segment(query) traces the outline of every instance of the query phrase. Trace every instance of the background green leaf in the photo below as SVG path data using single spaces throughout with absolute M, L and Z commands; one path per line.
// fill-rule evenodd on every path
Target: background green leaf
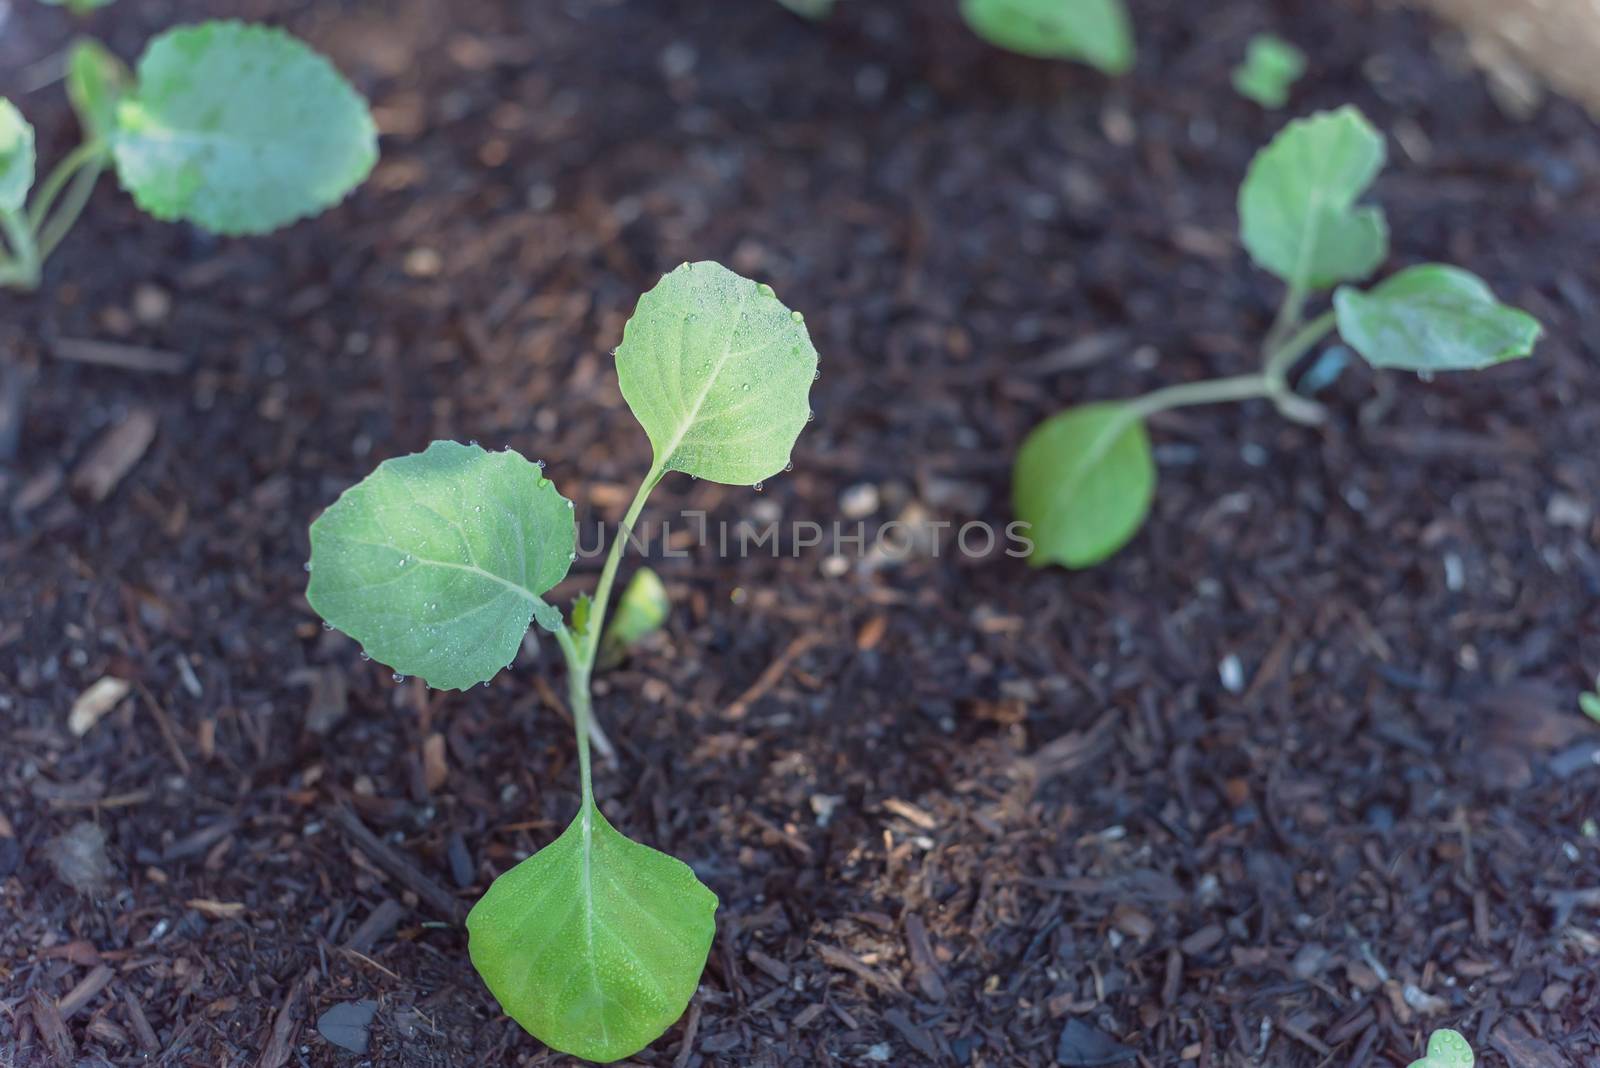
M 1306 58 L 1303 52 L 1291 43 L 1275 35 L 1262 33 L 1253 36 L 1248 44 L 1244 61 L 1234 69 L 1232 79 L 1235 89 L 1243 96 L 1269 109 L 1281 108 L 1287 103 L 1292 86 L 1306 71 Z
M 636 1053 L 662 1034 L 682 1014 L 694 994 L 714 936 L 717 899 L 682 862 L 626 838 L 612 828 L 590 802 L 556 841 L 497 878 L 467 918 L 471 961 L 507 1014 L 550 1048 L 604 1064 Z
M 621 392 L 653 444 L 657 467 L 731 485 L 753 485 L 785 469 L 798 435 L 809 418 L 808 395 L 819 360 L 800 315 L 784 306 L 767 286 L 754 283 L 713 262 L 680 265 L 640 299 L 615 356 Z
M 81 39 L 73 43 L 68 54 L 66 88 L 69 99 L 88 140 L 109 140 L 114 132 L 118 106 L 132 86 L 132 74 L 119 59 L 94 40 Z
M 109 6 L 115 0 L 43 0 L 43 2 L 52 6 L 66 6 L 72 14 L 78 16 L 84 16 L 100 8 Z
M 1348 286 L 1337 290 L 1334 300 L 1339 330 L 1345 341 L 1375 367 L 1422 371 L 1474 370 L 1530 355 L 1543 331 L 1539 323 L 1524 311 L 1499 303 L 1486 283 L 1469 272 L 1447 265 L 1424 265 L 1404 270 L 1365 292 Z
M 1121 74 L 1133 67 L 1135 47 L 1131 23 L 1123 0 L 962 0 L 961 12 L 975 33 L 998 47 L 1032 57 L 1069 59 L 1086 62 L 1111 75 Z
M 35 141 L 33 128 L 9 100 L 0 97 L 0 211 L 13 212 L 22 209 L 33 182 L 35 170 Z
M 1426 1056 L 1413 1062 L 1408 1068 L 1474 1068 L 1475 1056 L 1467 1040 L 1458 1032 L 1452 1029 L 1442 1029 L 1433 1032 L 1429 1039 Z
M 670 598 L 659 574 L 647 567 L 641 567 L 633 576 L 618 600 L 615 610 L 603 636 L 600 654 L 601 666 L 611 666 L 620 662 L 626 651 L 664 625 L 670 612 Z
M 836 0 L 779 0 L 779 3 L 798 14 L 811 19 L 821 19 L 827 17 L 832 11 Z
M 512 661 L 533 617 L 550 630 L 560 623 L 560 614 L 541 597 L 566 575 L 575 551 L 576 528 L 571 505 L 540 472 L 540 468 L 512 451 L 489 453 L 475 445 L 435 441 L 425 452 L 388 460 L 364 480 L 346 491 L 311 527 L 312 558 L 307 600 L 324 619 L 362 643 L 367 654 L 404 675 L 416 674 L 438 689 L 462 689 L 487 680 Z
M 171 30 L 154 39 L 137 65 L 137 88 L 120 104 L 113 146 L 121 183 L 144 209 L 161 220 L 186 220 L 221 234 L 262 234 L 336 204 L 368 175 L 376 159 L 376 133 L 365 102 L 327 60 L 280 30 L 224 20 Z
M 1032 525 L 1027 535 L 1036 543 L 1029 562 L 1035 567 L 1055 562 L 1071 568 L 1085 568 L 1103 561 L 1127 543 L 1142 525 L 1154 494 L 1156 471 L 1145 426 L 1123 403 L 1109 402 L 1071 408 L 1045 421 L 1032 431 L 1019 450 L 1013 474 L 1013 499 L 1017 518 Z
M 1238 196 L 1242 240 L 1257 264 L 1292 285 L 1311 290 L 1368 277 L 1386 257 L 1389 234 L 1380 208 L 1354 206 L 1384 165 L 1385 140 L 1356 109 L 1348 106 L 1289 123 L 1253 160 Z

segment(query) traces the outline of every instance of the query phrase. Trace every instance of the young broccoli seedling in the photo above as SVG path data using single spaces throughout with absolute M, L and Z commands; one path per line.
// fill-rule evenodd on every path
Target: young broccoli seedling
M 1388 255 L 1388 227 L 1380 208 L 1357 205 L 1386 158 L 1384 139 L 1354 107 L 1346 107 L 1290 123 L 1252 162 L 1239 195 L 1242 242 L 1256 263 L 1288 284 L 1282 307 L 1262 346 L 1263 368 L 1256 373 L 1171 386 L 1133 400 L 1087 404 L 1054 415 L 1032 431 L 1019 451 L 1013 474 L 1013 501 L 1019 519 L 1031 524 L 1032 566 L 1091 567 L 1113 554 L 1134 536 L 1148 513 L 1158 478 L 1144 421 L 1155 413 L 1186 406 L 1260 398 L 1271 400 L 1286 418 L 1312 425 L 1326 420 L 1322 406 L 1290 388 L 1289 371 L 1337 329 L 1347 345 L 1375 367 L 1411 370 L 1425 377 L 1440 371 L 1479 369 L 1530 355 L 1543 331 L 1537 321 L 1520 310 L 1500 304 L 1484 281 L 1459 268 L 1434 264 L 1410 267 L 1365 290 L 1348 283 L 1367 279 Z M 1304 308 L 1313 293 L 1335 287 L 1331 309 L 1307 321 Z
M 151 41 L 133 74 L 98 43 L 82 40 L 68 55 L 67 91 L 82 128 L 84 142 L 60 161 L 27 200 L 34 181 L 34 131 L 7 100 L 0 105 L 0 284 L 32 289 L 38 285 L 43 264 L 79 217 L 101 173 L 110 166 L 141 208 L 160 220 L 188 221 L 217 234 L 262 234 L 337 204 L 368 175 L 377 157 L 375 128 L 366 103 L 325 58 L 278 29 L 230 21 L 214 21 L 167 31 Z
M 1287 103 L 1292 86 L 1306 73 L 1306 55 L 1291 43 L 1275 35 L 1263 33 L 1253 36 L 1248 44 L 1245 59 L 1232 73 L 1232 84 L 1239 94 L 1267 109 L 1281 108 Z
M 552 634 L 565 659 L 582 792 L 578 814 L 555 841 L 499 877 L 467 917 L 472 962 L 507 1013 L 551 1048 L 606 1063 L 634 1054 L 678 1019 L 695 991 L 714 933 L 715 896 L 684 863 L 628 839 L 611 827 L 595 804 L 590 764 L 591 679 L 623 550 L 653 488 L 672 470 L 728 485 L 756 485 L 789 467 L 791 451 L 810 414 L 807 401 L 818 360 L 800 313 L 790 311 L 764 286 L 708 262 L 682 265 L 641 298 L 615 355 L 620 391 L 652 443 L 654 459 L 611 544 L 592 598 L 578 598 L 570 622 L 545 598 L 575 560 L 574 509 L 534 463 L 511 451 L 436 441 L 422 453 L 387 461 L 343 495 L 312 524 L 308 601 L 326 621 L 359 641 L 371 658 L 441 689 L 465 689 L 509 667 L 532 620 Z
M 1085 62 L 1112 76 L 1128 72 L 1136 58 L 1132 24 L 1123 0 L 961 0 L 961 13 L 974 32 L 990 43 L 1013 52 L 1037 58 L 1058 58 Z
M 1443 1029 L 1432 1032 L 1425 1057 L 1412 1062 L 1407 1068 L 1474 1068 L 1475 1057 L 1470 1045 L 1460 1033 L 1451 1029 Z

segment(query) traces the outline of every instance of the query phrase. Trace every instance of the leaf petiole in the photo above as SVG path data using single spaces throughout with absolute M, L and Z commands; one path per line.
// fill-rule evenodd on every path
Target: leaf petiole
M 72 175 L 72 180 L 54 215 L 45 222 L 38 232 L 38 249 L 41 260 L 50 255 L 65 237 L 84 209 L 106 164 L 106 156 L 103 154 L 89 157 L 83 168 Z
M 0 232 L 4 233 L 11 252 L 10 257 L 0 256 L 0 285 L 14 285 L 30 289 L 38 286 L 42 256 L 32 231 L 21 213 L 0 210 Z
M 71 178 L 80 168 L 97 161 L 103 166 L 107 155 L 107 148 L 103 142 L 96 140 L 84 142 L 62 159 L 40 185 L 28 210 L 27 219 L 29 225 L 35 233 L 40 232 L 46 217 L 58 196 Z

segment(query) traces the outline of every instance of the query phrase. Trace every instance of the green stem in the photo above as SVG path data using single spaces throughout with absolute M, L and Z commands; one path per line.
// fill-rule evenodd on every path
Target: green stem
M 33 233 L 22 214 L 18 212 L 0 211 L 0 232 L 4 233 L 11 248 L 12 255 L 9 260 L 0 261 L 0 284 L 16 286 L 27 289 L 36 288 L 39 282 L 42 257 Z
M 1265 375 L 1253 374 L 1192 382 L 1166 387 L 1144 395 L 1129 403 L 1128 410 L 1133 417 L 1142 419 L 1159 412 L 1184 407 L 1272 396 L 1271 386 Z
M 32 230 L 37 233 L 40 229 L 56 198 L 74 173 L 90 162 L 100 160 L 102 167 L 105 148 L 101 142 L 92 141 L 83 143 L 61 160 L 39 186 L 28 212 L 28 222 Z
M 64 238 L 83 210 L 105 165 L 104 158 L 96 158 L 72 177 L 72 181 L 55 214 L 39 230 L 39 254 L 41 260 L 49 256 Z
M 640 486 L 612 543 L 592 600 L 585 634 L 575 637 L 565 625 L 555 633 L 567 663 L 569 699 L 577 740 L 584 811 L 593 803 L 590 738 L 593 722 L 591 679 L 608 606 L 623 552 L 649 495 L 665 474 L 665 469 L 653 465 Z
M 1336 312 L 1329 311 L 1308 323 L 1276 346 L 1269 348 L 1263 370 L 1264 376 L 1279 381 L 1286 379 L 1288 372 L 1296 362 L 1326 337 L 1336 326 Z

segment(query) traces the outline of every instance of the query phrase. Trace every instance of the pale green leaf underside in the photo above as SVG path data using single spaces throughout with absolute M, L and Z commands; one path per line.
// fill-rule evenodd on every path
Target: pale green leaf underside
M 1121 74 L 1131 68 L 1136 54 L 1131 22 L 1123 0 L 962 0 L 961 12 L 976 34 L 998 47 L 1032 57 L 1069 59 L 1086 62 L 1109 74 Z
M 438 689 L 463 689 L 489 679 L 512 661 L 532 618 L 551 630 L 560 623 L 560 614 L 541 597 L 566 576 L 575 550 L 576 531 L 572 508 L 534 464 L 512 451 L 487 452 L 475 445 L 436 441 L 424 452 L 386 461 L 364 480 L 348 490 L 311 526 L 312 571 L 306 597 L 323 618 L 361 643 L 368 655 L 404 675 L 416 675 Z
M 1265 108 L 1281 108 L 1287 103 L 1292 85 L 1305 73 L 1306 61 L 1304 53 L 1288 41 L 1271 34 L 1258 34 L 1250 39 L 1244 61 L 1233 71 L 1232 81 L 1237 92 Z
M 753 485 L 782 471 L 789 464 L 792 448 L 809 415 L 808 396 L 819 359 L 801 318 L 782 304 L 772 292 L 712 261 L 681 265 L 640 298 L 617 352 L 616 364 L 621 392 L 653 444 L 657 467 L 731 485 Z
M 72 45 L 68 55 L 66 88 L 69 99 L 88 139 L 109 142 L 114 130 L 118 106 L 132 85 L 132 74 L 121 61 L 96 41 L 83 38 Z
M 33 128 L 9 100 L 0 97 L 0 211 L 15 212 L 23 206 L 34 179 L 35 169 L 35 140 Z
M 1347 286 L 1337 290 L 1334 300 L 1340 333 L 1348 344 L 1374 366 L 1417 371 L 1475 370 L 1530 355 L 1543 331 L 1538 321 L 1523 311 L 1497 302 L 1489 286 L 1470 272 L 1443 265 L 1423 265 L 1403 271 L 1365 292 Z
M 614 830 L 593 805 L 588 803 L 558 839 L 498 878 L 468 915 L 469 951 L 474 966 L 507 1014 L 550 1048 L 604 1064 L 634 1054 L 659 1037 L 683 1013 L 697 986 L 715 931 L 716 897 L 683 862 L 630 840 Z
M 1348 106 L 1292 122 L 1253 160 L 1239 194 L 1242 240 L 1256 263 L 1293 286 L 1314 290 L 1367 277 L 1387 256 L 1388 228 L 1380 208 L 1355 206 L 1383 166 L 1386 150 L 1383 138 L 1355 108 Z
M 1435 1032 L 1430 1036 L 1426 1056 L 1413 1062 L 1408 1068 L 1474 1068 L 1475 1056 L 1467 1040 L 1457 1030 L 1443 1029 Z
M 171 30 L 154 39 L 138 63 L 136 90 L 119 105 L 113 147 L 120 180 L 143 209 L 164 220 L 182 219 L 221 234 L 261 234 L 333 206 L 365 178 L 376 160 L 376 133 L 365 102 L 327 60 L 292 37 L 274 28 L 224 21 Z
M 1145 520 L 1155 490 L 1156 470 L 1144 424 L 1122 404 L 1113 402 L 1074 407 L 1052 417 L 1033 430 L 1020 448 L 1013 473 L 1013 500 L 1017 518 L 1031 525 L 1027 535 L 1035 542 L 1029 563 L 1035 567 L 1055 563 L 1081 569 L 1103 561 L 1129 542 Z

